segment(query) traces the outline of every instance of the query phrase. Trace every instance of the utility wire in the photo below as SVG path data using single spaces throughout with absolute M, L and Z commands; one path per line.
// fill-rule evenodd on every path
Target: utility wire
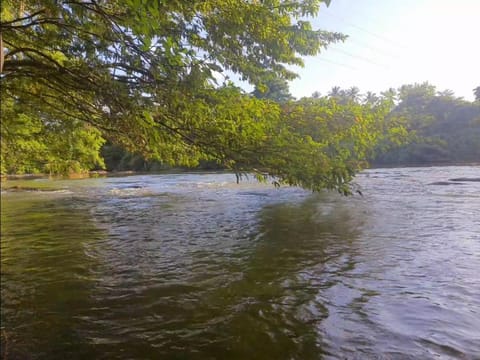
M 382 67 L 388 69 L 389 67 L 383 64 L 378 63 L 369 58 L 359 55 L 353 54 L 347 51 L 341 49 L 335 48 L 330 48 L 330 50 L 335 51 L 350 57 L 353 58 L 358 59 L 365 62 L 369 63 L 373 65 Z
M 380 39 L 385 42 L 393 44 L 404 49 L 408 48 L 403 44 L 401 44 L 388 38 L 384 36 L 371 31 L 367 29 L 352 23 L 339 16 L 333 14 L 329 12 L 327 12 L 323 13 L 336 19 L 341 21 L 349 26 L 361 31 L 369 35 L 377 38 Z
M 318 60 L 329 63 L 335 65 L 351 69 L 352 70 L 358 71 L 359 69 L 355 67 L 342 63 L 329 60 L 324 58 L 318 57 L 315 59 Z
M 377 47 L 374 47 L 365 42 L 357 40 L 356 38 L 350 37 L 345 42 L 350 43 L 358 45 L 368 49 L 372 51 L 391 58 L 398 59 L 403 57 L 403 55 L 396 53 L 386 51 Z

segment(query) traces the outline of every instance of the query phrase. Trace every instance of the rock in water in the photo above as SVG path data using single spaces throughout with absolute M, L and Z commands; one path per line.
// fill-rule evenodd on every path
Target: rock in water
M 453 181 L 458 182 L 458 181 L 467 182 L 480 182 L 480 178 L 452 178 L 454 179 L 449 179 L 449 181 Z

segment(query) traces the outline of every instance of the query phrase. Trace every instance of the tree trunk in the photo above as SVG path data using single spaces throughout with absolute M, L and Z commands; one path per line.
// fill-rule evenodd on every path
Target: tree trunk
M 3 70 L 4 56 L 3 42 L 2 38 L 2 34 L 0 31 L 0 74 L 1 74 Z

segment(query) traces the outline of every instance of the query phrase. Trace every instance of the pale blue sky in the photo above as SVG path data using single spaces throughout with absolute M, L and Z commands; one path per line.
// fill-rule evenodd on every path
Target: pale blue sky
M 323 6 L 317 18 L 311 20 L 315 28 L 341 32 L 350 36 L 344 44 L 333 45 L 316 57 L 305 58 L 305 67 L 297 70 L 301 78 L 290 82 L 291 92 L 295 97 L 310 96 L 315 90 L 325 94 L 335 85 L 345 88 L 357 85 L 363 93 L 369 90 L 379 92 L 391 87 L 398 87 L 403 84 L 427 81 L 437 86 L 438 90 L 451 89 L 457 95 L 469 100 L 473 99 L 473 88 L 480 85 L 480 0 L 333 0 L 329 8 Z

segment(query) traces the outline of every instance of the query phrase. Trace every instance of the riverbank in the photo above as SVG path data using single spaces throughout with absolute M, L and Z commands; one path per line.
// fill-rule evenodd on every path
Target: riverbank
M 204 169 L 191 169 L 174 168 L 170 169 L 152 172 L 140 171 L 91 171 L 86 173 L 72 174 L 65 176 L 54 176 L 47 174 L 16 174 L 2 175 L 0 185 L 1 191 L 35 191 L 44 192 L 65 190 L 65 187 L 61 186 L 60 182 L 56 182 L 55 180 L 78 180 L 103 177 L 123 177 L 125 176 L 152 175 L 185 174 L 217 173 L 219 174 L 227 172 L 224 170 L 208 171 Z M 365 170 L 385 169 L 418 168 L 452 167 L 467 166 L 475 167 L 480 166 L 479 161 L 476 163 L 451 163 L 441 164 L 437 163 L 421 164 L 402 164 L 401 166 L 374 164 Z M 453 179 L 444 179 L 442 181 L 447 182 Z M 465 181 L 472 181 L 471 178 Z M 457 181 L 462 179 L 455 179 L 453 180 Z M 46 180 L 53 180 L 53 182 Z
M 186 174 L 200 174 L 209 173 L 222 174 L 226 171 L 218 170 L 213 172 L 200 169 L 186 169 L 174 168 L 172 169 L 152 172 L 136 171 L 92 171 L 87 173 L 75 174 L 71 174 L 67 176 L 54 176 L 47 174 L 16 174 L 2 175 L 0 183 L 1 191 L 15 192 L 20 191 L 26 191 L 49 192 L 66 190 L 63 181 L 72 180 L 82 180 L 98 178 L 136 176 Z
M 81 173 L 75 173 L 67 175 L 35 174 L 1 174 L 0 179 L 2 183 L 6 180 L 25 180 L 48 179 L 56 180 L 65 179 L 73 180 L 74 179 L 80 179 L 100 177 L 111 177 L 135 175 L 169 174 L 184 173 L 193 173 L 216 172 L 221 173 L 227 171 L 226 169 L 219 169 L 213 170 L 194 168 L 196 169 L 176 168 L 153 171 L 136 171 L 132 170 L 122 171 L 114 171 L 98 170 Z M 372 163 L 365 169 L 379 169 L 402 168 L 422 168 L 437 167 L 474 166 L 480 166 L 480 162 L 438 162 L 433 163 L 412 163 L 392 164 Z
M 44 179 L 61 180 L 70 179 L 68 180 L 102 177 L 111 177 L 135 175 L 167 174 L 186 173 L 193 173 L 216 172 L 221 173 L 225 171 L 221 169 L 217 170 L 197 169 L 173 168 L 169 169 L 154 171 L 135 171 L 131 170 L 123 171 L 108 171 L 104 170 L 81 173 L 75 173 L 67 175 L 54 175 L 38 173 L 40 174 L 4 174 L 0 175 L 2 183 L 7 180 L 29 180 Z

